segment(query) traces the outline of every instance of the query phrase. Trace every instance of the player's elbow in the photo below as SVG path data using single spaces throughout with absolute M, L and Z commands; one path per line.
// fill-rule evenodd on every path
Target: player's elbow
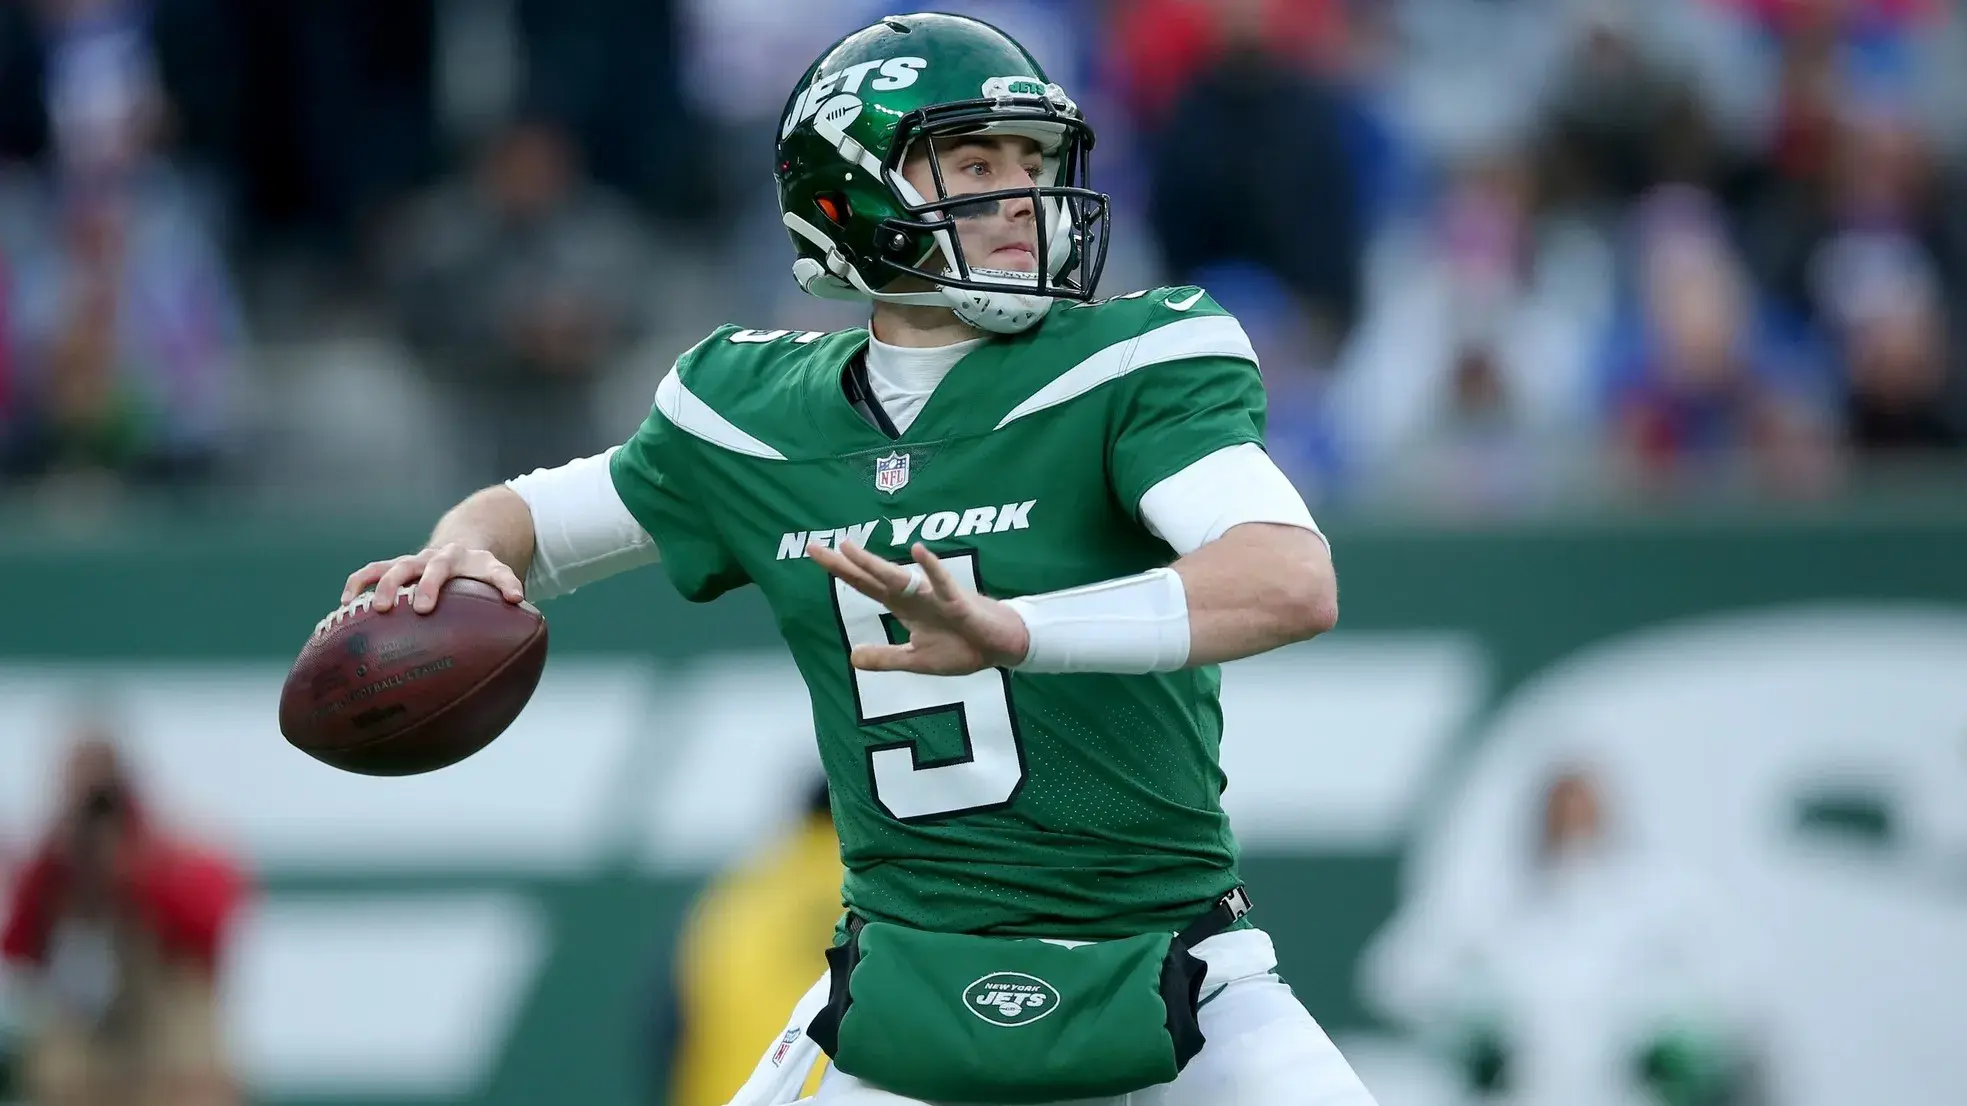
M 1296 560 L 1280 603 L 1279 612 L 1287 623 L 1292 640 L 1305 640 L 1328 632 L 1336 626 L 1338 618 L 1338 596 L 1335 574 L 1321 538 L 1312 537 L 1319 549 Z
M 1311 605 L 1310 615 L 1306 624 L 1307 636 L 1317 636 L 1328 632 L 1336 627 L 1339 615 L 1337 591 L 1335 582 L 1328 573 L 1323 580 L 1323 585 Z
M 1323 578 L 1305 582 L 1294 590 L 1287 611 L 1292 637 L 1296 640 L 1305 640 L 1328 632 L 1336 626 L 1338 618 L 1337 594 L 1330 577 L 1326 574 Z

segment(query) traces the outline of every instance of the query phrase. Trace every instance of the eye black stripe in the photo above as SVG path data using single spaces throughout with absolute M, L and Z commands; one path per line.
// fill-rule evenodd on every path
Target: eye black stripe
M 988 199 L 966 203 L 956 202 L 950 203 L 947 207 L 948 214 L 954 219 L 963 219 L 983 217 L 997 214 L 1001 209 L 1002 201 L 998 199 Z

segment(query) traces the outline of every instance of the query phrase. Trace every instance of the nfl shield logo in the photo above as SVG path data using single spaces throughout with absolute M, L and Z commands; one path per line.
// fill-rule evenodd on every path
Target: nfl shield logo
M 878 491 L 891 494 L 899 490 L 908 483 L 910 476 L 910 455 L 897 452 L 875 459 L 874 484 Z
M 786 1030 L 770 1059 L 774 1066 L 782 1065 L 792 1046 L 801 1034 L 801 1030 L 796 1027 Z

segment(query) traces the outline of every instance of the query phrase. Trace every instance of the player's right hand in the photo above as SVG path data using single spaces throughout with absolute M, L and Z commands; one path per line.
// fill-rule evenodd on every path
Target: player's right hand
M 476 579 L 498 588 L 509 603 L 524 601 L 524 586 L 512 569 L 487 550 L 468 548 L 460 543 L 451 543 L 385 561 L 372 562 L 352 574 L 345 584 L 341 602 L 347 603 L 372 585 L 376 591 L 372 609 L 381 614 L 393 608 L 401 588 L 416 584 L 412 607 L 420 614 L 433 610 L 445 581 L 455 578 Z
M 1030 649 L 1029 631 L 1020 615 L 1006 604 L 958 584 L 941 561 L 920 541 L 910 549 L 916 572 L 878 557 L 850 541 L 835 550 L 817 542 L 807 545 L 808 556 L 835 577 L 879 603 L 909 630 L 909 642 L 901 645 L 855 645 L 849 662 L 860 671 L 904 671 L 943 676 L 964 676 L 988 667 L 1012 667 L 1022 661 Z

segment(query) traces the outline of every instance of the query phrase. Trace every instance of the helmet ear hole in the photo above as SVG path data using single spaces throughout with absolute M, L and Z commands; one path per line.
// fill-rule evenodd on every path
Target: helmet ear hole
M 815 204 L 823 217 L 836 226 L 844 226 L 852 215 L 846 196 L 836 193 L 825 193 L 815 197 Z

